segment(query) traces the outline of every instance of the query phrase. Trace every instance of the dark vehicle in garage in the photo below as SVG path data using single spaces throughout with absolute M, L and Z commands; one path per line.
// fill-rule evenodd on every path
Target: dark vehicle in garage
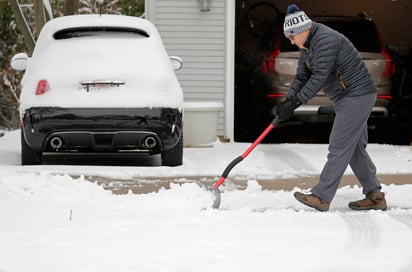
M 334 16 L 311 16 L 312 20 L 322 23 L 344 34 L 354 45 L 358 50 L 364 61 L 377 87 L 378 91 L 376 104 L 372 111 L 370 120 L 373 119 L 378 122 L 384 123 L 390 118 L 392 111 L 391 79 L 395 72 L 395 68 L 390 54 L 384 47 L 380 39 L 378 31 L 374 22 L 361 16 L 350 17 Z M 270 108 L 274 107 L 285 95 L 295 75 L 299 56 L 298 48 L 290 43 L 284 36 L 280 30 L 274 49 L 270 54 L 266 56 L 263 62 L 263 70 L 267 92 L 267 98 Z M 321 91 L 305 105 L 301 106 L 295 110 L 294 120 L 305 122 L 313 122 L 332 121 L 334 111 L 333 102 Z

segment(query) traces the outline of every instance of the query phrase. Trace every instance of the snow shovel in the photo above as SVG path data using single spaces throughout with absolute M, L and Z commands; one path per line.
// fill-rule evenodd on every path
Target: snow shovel
M 198 183 L 201 187 L 209 189 L 213 194 L 214 196 L 214 201 L 212 207 L 213 208 L 218 209 L 220 205 L 220 199 L 221 199 L 220 195 L 219 186 L 224 183 L 225 180 L 228 175 L 234 166 L 235 166 L 249 155 L 253 150 L 267 135 L 270 131 L 278 125 L 281 120 L 279 119 L 277 115 L 276 115 L 272 122 L 270 124 L 262 133 L 248 148 L 243 154 L 237 157 L 233 160 L 230 163 L 224 170 L 220 178 L 213 186 L 209 188 L 205 185 Z

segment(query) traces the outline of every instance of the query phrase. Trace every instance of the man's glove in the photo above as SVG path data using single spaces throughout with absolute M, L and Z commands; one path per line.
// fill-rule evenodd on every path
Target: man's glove
M 280 118 L 278 119 L 283 120 L 285 121 L 289 119 L 290 119 L 293 114 L 294 110 L 302 104 L 295 96 L 290 96 L 292 97 L 286 97 L 276 105 L 276 115 Z

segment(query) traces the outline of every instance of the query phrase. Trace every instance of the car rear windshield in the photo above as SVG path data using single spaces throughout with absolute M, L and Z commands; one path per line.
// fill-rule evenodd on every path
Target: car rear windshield
M 64 39 L 84 37 L 104 36 L 109 35 L 111 36 L 116 35 L 125 35 L 135 37 L 145 37 L 145 38 L 149 37 L 148 33 L 143 30 L 134 28 L 130 28 L 108 27 L 80 27 L 76 28 L 69 28 L 58 31 L 53 35 L 54 39 L 59 40 Z
M 354 45 L 358 51 L 363 52 L 380 53 L 380 45 L 375 28 L 373 22 L 366 20 L 341 21 L 335 20 L 328 21 L 326 20 L 319 20 L 317 21 L 328 26 L 336 30 L 346 36 Z M 281 51 L 298 51 L 298 48 L 282 35 Z

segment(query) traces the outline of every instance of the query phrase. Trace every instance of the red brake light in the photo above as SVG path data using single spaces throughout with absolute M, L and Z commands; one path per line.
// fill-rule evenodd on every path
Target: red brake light
M 393 98 L 391 95 L 377 95 L 377 99 L 384 99 L 389 100 Z
M 40 95 L 45 94 L 48 90 L 49 88 L 47 80 L 40 80 L 38 83 L 36 90 L 36 95 Z
M 282 98 L 287 94 L 279 93 L 269 93 L 268 95 L 267 93 L 267 98 Z
M 280 50 L 278 49 L 273 50 L 268 56 L 264 58 L 263 65 L 262 63 L 263 72 L 266 73 L 270 72 L 275 74 L 279 73 L 276 70 L 275 64 L 275 60 L 277 56 L 278 54 L 279 56 Z
M 389 54 L 387 50 L 383 49 L 382 48 L 381 53 L 384 56 L 386 63 L 385 71 L 383 72 L 383 76 L 393 76 L 395 73 L 395 66 L 393 62 L 392 61 L 391 55 Z

